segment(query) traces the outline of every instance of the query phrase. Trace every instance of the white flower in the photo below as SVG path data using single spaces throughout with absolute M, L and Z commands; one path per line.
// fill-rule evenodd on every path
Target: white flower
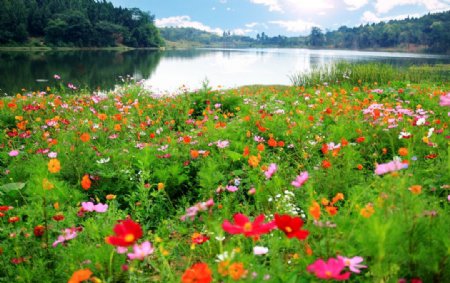
M 103 158 L 99 160 L 95 161 L 99 164 L 103 164 L 106 163 L 110 161 L 110 160 L 109 156 L 108 158 Z
M 266 247 L 259 246 L 255 246 L 253 249 L 254 256 L 255 255 L 264 255 L 268 253 L 269 249 Z

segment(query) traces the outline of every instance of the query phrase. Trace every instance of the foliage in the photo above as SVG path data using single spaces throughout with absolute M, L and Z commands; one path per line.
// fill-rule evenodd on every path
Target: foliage
M 23 0 L 15 1 L 5 0 L 0 9 L 0 44 L 25 43 L 28 37 L 34 37 L 45 38 L 46 43 L 55 46 L 100 47 L 123 45 L 135 47 L 160 47 L 163 43 L 158 31 L 154 24 L 154 16 L 137 9 L 115 8 L 110 2 L 90 0 L 47 0 L 43 1 L 33 0 Z
M 37 93 L 24 93 L 0 99 L 0 123 L 2 127 L 0 161 L 0 281 L 15 282 L 63 282 L 90 279 L 94 282 L 189 282 L 193 280 L 235 282 L 316 282 L 319 278 L 336 279 L 349 278 L 348 282 L 394 282 L 401 281 L 443 282 L 450 276 L 449 247 L 449 187 L 448 114 L 450 102 L 450 87 L 447 81 L 411 82 L 390 80 L 385 74 L 395 76 L 397 72 L 390 67 L 346 65 L 347 82 L 315 81 L 312 86 L 248 87 L 226 90 L 211 90 L 206 82 L 199 92 L 163 97 L 150 93 L 132 82 L 109 93 L 59 88 Z M 431 66 L 413 70 L 420 79 L 422 72 L 433 73 Z M 126 252 L 121 254 L 117 243 L 125 245 Z M 381 174 L 378 169 L 383 166 L 389 169 Z

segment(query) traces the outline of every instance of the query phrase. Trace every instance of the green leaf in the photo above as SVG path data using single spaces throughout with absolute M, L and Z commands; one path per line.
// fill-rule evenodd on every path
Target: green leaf
M 232 151 L 228 150 L 227 152 L 226 150 L 226 153 L 228 156 L 229 157 L 233 160 L 231 161 L 236 161 L 240 160 L 242 155 L 241 154 L 234 151 Z
M 3 194 L 8 192 L 21 190 L 26 184 L 27 183 L 23 183 L 17 182 L 19 183 L 11 183 L 0 186 L 0 194 L 4 195 Z

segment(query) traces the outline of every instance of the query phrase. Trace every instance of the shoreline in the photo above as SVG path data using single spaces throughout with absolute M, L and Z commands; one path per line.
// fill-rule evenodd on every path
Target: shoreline
M 356 49 L 344 49 L 340 48 L 318 47 L 302 46 L 292 47 L 264 46 L 234 46 L 212 45 L 182 44 L 178 46 L 172 45 L 157 48 L 153 47 L 143 48 L 139 48 L 123 46 L 115 47 L 56 47 L 38 46 L 40 47 L 32 46 L 0 46 L 0 52 L 51 52 L 80 51 L 120 51 L 145 50 L 158 51 L 181 50 L 185 50 L 209 48 L 216 49 L 214 48 L 227 49 L 271 49 L 275 48 L 280 49 L 298 49 L 321 50 L 334 50 L 368 52 L 389 52 L 406 53 L 430 55 L 450 56 L 450 54 L 444 53 L 429 53 L 424 51 L 424 49 L 389 48 L 378 48 Z

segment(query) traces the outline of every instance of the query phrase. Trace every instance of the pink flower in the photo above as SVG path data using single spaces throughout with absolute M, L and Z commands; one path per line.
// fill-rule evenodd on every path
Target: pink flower
M 268 169 L 265 172 L 266 179 L 270 179 L 272 176 L 277 170 L 277 165 L 275 163 L 271 163 L 273 164 L 270 164 Z
M 239 188 L 233 185 L 227 185 L 226 187 L 226 191 L 227 190 L 230 192 L 236 192 Z
M 18 155 L 19 155 L 19 151 L 17 150 L 13 150 L 9 152 L 9 156 L 14 157 Z
M 248 194 L 250 195 L 254 195 L 256 192 L 256 190 L 253 186 L 252 188 L 248 190 Z
M 330 280 L 331 279 L 344 281 L 343 280 L 348 280 L 351 274 L 350 272 L 341 273 L 345 267 L 345 264 L 343 260 L 332 258 L 330 258 L 326 263 L 323 259 L 319 259 L 312 264 L 307 267 L 308 272 L 315 274 L 317 278 L 322 279 Z
M 442 106 L 450 106 L 450 93 L 448 93 L 445 95 L 440 96 L 440 100 L 439 105 Z
M 76 228 L 68 228 L 64 230 L 63 235 L 58 236 L 57 240 L 51 245 L 54 247 L 56 247 L 59 243 L 63 244 L 67 241 L 73 239 L 77 236 L 77 233 Z
M 204 202 L 200 202 L 191 207 L 187 208 L 186 210 L 186 214 L 180 217 L 181 221 L 185 221 L 188 217 L 189 218 L 193 221 L 198 213 L 198 212 L 205 211 L 214 206 L 214 202 L 212 198 Z
M 103 213 L 107 211 L 108 207 L 108 205 L 106 204 L 101 204 L 101 203 L 94 205 L 94 203 L 90 202 L 82 202 L 82 207 L 83 211 L 88 212 L 94 212 Z
M 62 78 L 58 75 L 56 74 L 52 77 L 54 77 L 54 79 L 58 80 Z
M 399 170 L 408 168 L 408 165 L 401 162 L 402 161 L 395 160 L 384 164 L 378 164 L 376 165 L 375 174 L 380 175 L 382 175 L 390 172 L 397 171 Z
M 142 260 L 147 256 L 153 253 L 154 252 L 154 248 L 150 242 L 148 241 L 146 241 L 141 244 L 142 245 L 135 244 L 133 247 L 133 253 L 128 253 L 128 258 L 132 260 L 136 259 L 141 260 Z
M 339 256 L 338 255 L 338 259 L 343 261 L 345 265 L 345 266 L 349 267 L 350 271 L 354 272 L 355 273 L 360 273 L 360 268 L 367 268 L 367 266 L 359 264 L 363 261 L 363 258 L 358 256 L 352 257 L 354 258 L 350 258 Z
M 229 146 L 229 141 L 225 140 L 225 141 L 220 140 L 216 142 L 217 147 L 220 148 L 225 148 Z
M 296 180 L 292 181 L 291 185 L 292 185 L 297 188 L 301 187 L 308 179 L 309 177 L 309 175 L 307 171 L 303 171 L 305 172 L 301 172 L 296 178 Z

